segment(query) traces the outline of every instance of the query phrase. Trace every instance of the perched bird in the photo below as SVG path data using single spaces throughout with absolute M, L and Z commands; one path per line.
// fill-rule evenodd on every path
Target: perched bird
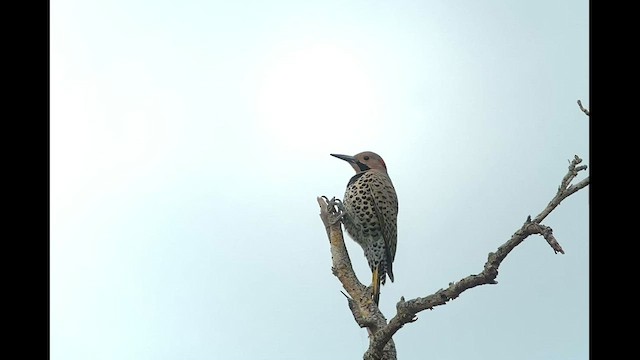
M 365 151 L 352 156 L 337 154 L 329 154 L 346 161 L 352 166 L 356 173 L 349 181 L 343 199 L 344 212 L 342 221 L 349 236 L 362 247 L 372 273 L 373 299 L 377 305 L 379 303 L 380 283 L 385 284 L 386 275 L 394 282 L 392 266 L 395 257 L 397 240 L 397 223 L 398 205 L 397 196 L 392 182 L 387 173 L 386 164 L 380 156 L 370 151 Z

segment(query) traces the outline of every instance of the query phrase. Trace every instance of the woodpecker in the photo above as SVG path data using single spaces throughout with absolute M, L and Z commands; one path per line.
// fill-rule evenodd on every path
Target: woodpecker
M 372 273 L 373 299 L 377 306 L 379 302 L 380 284 L 385 284 L 386 275 L 393 283 L 394 279 L 392 265 L 395 257 L 397 241 L 397 225 L 398 203 L 396 192 L 387 171 L 386 164 L 378 154 L 370 151 L 364 151 L 353 156 L 337 154 L 329 154 L 349 163 L 356 173 L 348 182 L 343 200 L 344 207 L 342 221 L 349 236 L 362 247 Z

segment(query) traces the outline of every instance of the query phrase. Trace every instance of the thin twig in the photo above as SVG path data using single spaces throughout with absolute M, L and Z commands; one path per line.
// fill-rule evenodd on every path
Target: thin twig
M 590 114 L 589 110 L 584 108 L 581 102 L 581 100 L 577 100 L 577 102 L 581 111 L 583 112 L 588 116 L 590 116 Z
M 570 162 L 567 173 L 562 180 L 556 194 L 546 207 L 532 222 L 540 224 L 561 202 L 563 200 L 577 191 L 585 187 L 589 184 L 589 176 L 575 185 L 570 184 L 580 171 L 583 171 L 587 169 L 587 165 L 576 166 L 582 162 L 582 159 L 576 155 L 574 155 L 574 159 Z

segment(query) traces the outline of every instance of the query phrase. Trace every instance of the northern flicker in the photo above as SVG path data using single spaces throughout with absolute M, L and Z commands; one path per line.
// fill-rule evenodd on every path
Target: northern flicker
M 374 303 L 379 304 L 380 284 L 385 284 L 386 275 L 394 282 L 392 266 L 395 257 L 397 240 L 397 223 L 398 205 L 397 196 L 391 180 L 388 175 L 386 164 L 380 156 L 370 151 L 365 151 L 352 156 L 336 154 L 330 155 L 346 161 L 352 166 L 356 173 L 349 181 L 343 198 L 344 212 L 342 221 L 349 236 L 362 247 L 372 273 L 373 297 Z

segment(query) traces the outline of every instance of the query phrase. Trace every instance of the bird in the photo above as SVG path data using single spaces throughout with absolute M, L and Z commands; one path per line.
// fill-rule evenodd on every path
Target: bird
M 387 275 L 392 283 L 394 279 L 392 264 L 396 255 L 398 202 L 396 191 L 387 172 L 387 167 L 381 156 L 371 151 L 364 151 L 352 156 L 339 154 L 329 154 L 349 163 L 356 173 L 349 181 L 342 201 L 343 209 L 342 222 L 349 236 L 362 247 L 364 254 L 372 273 L 372 297 L 375 304 L 379 305 L 380 284 L 385 284 Z

